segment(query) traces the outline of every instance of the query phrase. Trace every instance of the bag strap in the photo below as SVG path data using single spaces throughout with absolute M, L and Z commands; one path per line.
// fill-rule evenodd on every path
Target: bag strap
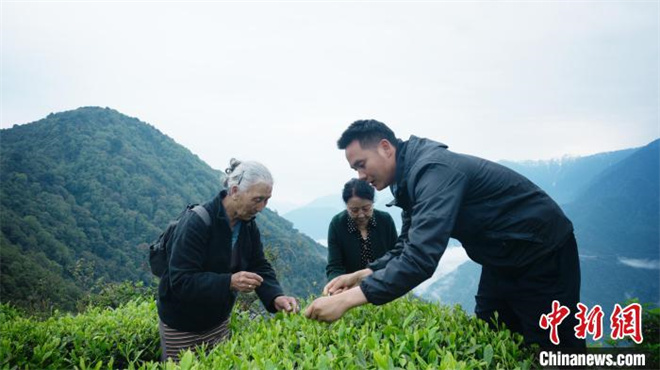
M 191 209 L 193 211 L 201 218 L 206 225 L 207 227 L 211 225 L 211 218 L 208 212 L 204 206 L 201 205 L 197 205 Z

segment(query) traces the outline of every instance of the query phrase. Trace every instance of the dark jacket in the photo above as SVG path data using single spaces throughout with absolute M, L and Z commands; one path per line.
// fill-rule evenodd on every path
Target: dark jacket
M 460 241 L 471 259 L 480 264 L 501 269 L 516 269 L 537 260 L 562 245 L 572 234 L 573 226 L 556 203 L 543 191 L 523 176 L 501 165 L 480 158 L 448 151 L 446 145 L 430 140 L 413 136 L 406 142 L 398 141 L 395 183 L 391 185 L 395 199 L 394 204 L 402 208 L 402 231 L 394 249 L 369 266 L 376 272 L 361 282 L 361 287 L 368 301 L 375 304 L 384 304 L 402 295 L 432 276 L 451 236 Z
M 328 262 L 326 268 L 326 274 L 329 281 L 337 276 L 359 270 L 366 267 L 362 265 L 361 256 L 361 244 L 355 233 L 350 233 L 348 227 L 348 212 L 344 210 L 333 217 L 328 229 Z M 375 227 L 370 223 L 368 226 L 374 260 L 380 258 L 388 251 L 393 248 L 397 238 L 397 232 L 393 219 L 388 213 L 373 209 L 373 217 L 375 220 Z
M 231 274 L 241 271 L 249 271 L 259 274 L 264 280 L 260 287 L 255 290 L 265 307 L 271 312 L 276 312 L 273 303 L 274 298 L 283 294 L 272 267 L 264 256 L 260 234 L 254 219 L 243 223 L 237 241 L 234 264 L 232 269 L 232 233 L 221 200 L 228 194 L 223 190 L 211 201 L 203 205 L 211 216 L 212 222 L 208 227 L 196 212 L 189 211 L 181 218 L 167 247 L 170 254 L 169 267 L 162 277 L 158 289 L 158 312 L 161 320 L 170 327 L 180 331 L 196 332 L 206 330 L 218 325 L 229 316 L 235 302 L 237 293 L 230 289 Z

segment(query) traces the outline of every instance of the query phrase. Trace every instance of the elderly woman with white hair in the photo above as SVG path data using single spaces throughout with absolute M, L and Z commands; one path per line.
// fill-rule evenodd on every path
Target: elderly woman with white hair
M 231 335 L 229 328 L 229 318 L 238 293 L 255 291 L 268 312 L 284 311 L 289 312 L 298 312 L 298 305 L 295 299 L 284 295 L 271 266 L 265 258 L 258 228 L 254 220 L 256 215 L 265 208 L 272 191 L 273 179 L 267 168 L 258 162 L 248 161 L 242 162 L 232 159 L 224 180 L 224 188 L 210 201 L 202 205 L 209 215 L 207 221 L 204 212 L 187 211 L 181 218 L 175 230 L 168 248 L 170 252 L 169 266 L 161 278 L 158 290 L 158 312 L 160 320 L 159 326 L 164 359 L 171 357 L 175 358 L 181 350 L 203 344 L 211 348 Z

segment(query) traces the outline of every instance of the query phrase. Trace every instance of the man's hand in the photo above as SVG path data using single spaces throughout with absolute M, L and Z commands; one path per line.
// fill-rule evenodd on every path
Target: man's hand
M 360 287 L 356 287 L 336 296 L 322 297 L 316 299 L 308 306 L 304 313 L 307 318 L 319 321 L 328 322 L 334 322 L 343 316 L 345 312 L 354 307 L 367 303 L 366 297 L 364 295 Z
M 232 274 L 231 278 L 231 282 L 230 286 L 232 290 L 242 292 L 250 292 L 260 286 L 264 279 L 259 275 L 255 273 L 245 271 L 241 271 L 236 273 Z
M 371 275 L 374 272 L 370 269 L 366 268 L 366 269 L 356 271 L 355 273 L 341 275 L 337 277 L 332 280 L 324 287 L 323 292 L 323 296 L 329 295 L 333 295 L 341 293 L 352 288 L 356 286 L 367 276 Z
M 274 301 L 274 306 L 277 311 L 283 311 L 287 313 L 294 313 L 299 312 L 299 306 L 295 298 L 287 296 L 277 296 Z
M 307 308 L 304 313 L 307 318 L 314 320 L 326 322 L 331 322 L 335 321 L 343 316 L 347 309 L 344 305 L 339 304 L 338 300 L 339 296 L 329 297 L 320 297 L 313 301 Z

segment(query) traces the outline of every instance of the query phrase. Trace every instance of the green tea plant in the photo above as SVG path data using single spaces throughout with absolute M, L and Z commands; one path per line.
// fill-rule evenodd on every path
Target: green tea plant
M 171 360 L 162 364 L 157 361 L 160 354 L 155 302 L 139 299 L 114 309 L 91 308 L 78 316 L 58 314 L 44 321 L 24 317 L 10 307 L 2 304 L 0 312 L 0 354 L 2 368 L 64 368 L 93 369 L 110 368 L 153 369 L 397 369 L 527 369 L 533 366 L 533 353 L 522 346 L 522 337 L 512 334 L 507 330 L 494 331 L 484 322 L 466 314 L 459 306 L 452 307 L 424 302 L 411 298 L 403 298 L 383 306 L 365 306 L 352 310 L 335 323 L 327 324 L 308 320 L 301 314 L 283 314 L 255 316 L 249 311 L 235 310 L 231 323 L 232 338 L 214 348 L 198 348 L 182 352 L 178 363 Z
M 158 321 L 154 301 L 138 299 L 126 304 L 117 309 L 93 307 L 81 314 L 76 315 L 56 313 L 42 322 L 34 318 L 20 316 L 15 310 L 4 304 L 0 305 L 0 364 L 3 369 L 14 368 L 26 369 L 63 368 L 86 368 L 88 364 L 103 364 L 109 368 L 125 368 L 156 359 L 159 355 Z
M 150 284 L 146 285 L 142 282 L 137 282 L 125 281 L 120 283 L 112 282 L 101 282 L 97 284 L 91 289 L 91 293 L 79 300 L 76 305 L 80 313 L 91 306 L 98 307 L 116 308 L 131 301 L 141 298 L 149 300 L 155 299 L 158 285 L 158 281 L 154 278 Z
M 178 366 L 182 369 L 204 368 L 273 369 L 358 369 L 367 368 L 390 369 L 527 369 L 533 366 L 533 353 L 522 348 L 522 337 L 511 334 L 508 330 L 492 331 L 486 323 L 468 315 L 459 306 L 451 307 L 422 302 L 414 299 L 405 298 L 380 307 L 366 306 L 355 309 L 333 324 L 320 323 L 308 320 L 301 315 L 287 315 L 280 313 L 270 317 L 264 316 L 251 320 L 247 312 L 239 312 L 234 316 L 231 324 L 233 335 L 230 340 L 207 352 L 203 349 L 183 352 Z M 159 366 L 166 369 L 176 368 L 177 364 L 171 361 Z M 158 363 L 145 363 L 142 369 L 152 369 L 159 367 Z

